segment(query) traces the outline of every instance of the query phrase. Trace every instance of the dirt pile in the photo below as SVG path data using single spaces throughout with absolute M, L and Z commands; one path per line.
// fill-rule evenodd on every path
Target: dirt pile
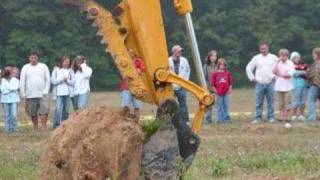
M 143 146 L 143 141 L 144 135 L 139 125 L 131 118 L 120 113 L 110 112 L 106 107 L 102 107 L 95 110 L 85 110 L 75 113 L 64 123 L 57 129 L 53 133 L 48 142 L 48 148 L 39 165 L 39 179 L 58 179 L 69 180 L 73 179 L 82 180 L 82 179 L 89 180 L 105 179 L 134 180 L 139 176 L 140 168 L 140 163 Z

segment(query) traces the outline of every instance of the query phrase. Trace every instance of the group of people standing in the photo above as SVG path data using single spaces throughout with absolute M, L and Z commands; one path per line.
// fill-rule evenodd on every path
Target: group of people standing
M 226 59 L 222 58 L 218 58 L 218 52 L 215 50 L 211 50 L 208 55 L 204 66 L 204 70 L 208 88 L 210 91 L 216 95 L 216 119 L 218 124 L 226 123 L 230 122 L 229 103 L 229 96 L 232 91 L 233 78 L 227 67 L 227 63 Z M 172 47 L 172 55 L 169 59 L 169 66 L 170 70 L 184 79 L 189 80 L 190 74 L 190 66 L 187 59 L 182 56 L 183 49 L 180 45 L 176 45 Z M 186 92 L 181 86 L 173 85 L 175 95 L 178 101 L 180 109 L 180 117 L 185 120 L 189 122 L 189 116 L 186 96 Z M 205 122 L 208 124 L 212 123 L 212 106 L 207 109 L 205 117 Z
M 72 103 L 75 110 L 87 107 L 90 89 L 90 78 L 92 74 L 92 69 L 86 64 L 86 60 L 84 56 L 76 56 L 72 63 L 69 57 L 65 56 L 61 58 L 58 66 L 55 66 L 51 76 L 48 68 L 46 64 L 39 62 L 39 55 L 35 52 L 31 52 L 28 57 L 29 63 L 23 66 L 20 75 L 17 73 L 17 69 L 9 66 L 3 69 L 0 88 L 1 92 L 1 103 L 3 104 L 5 117 L 5 132 L 10 133 L 18 131 L 17 118 L 17 105 L 20 101 L 20 97 L 25 103 L 25 111 L 31 118 L 34 129 L 47 129 L 47 125 L 49 110 L 49 92 L 52 88 L 53 99 L 55 100 L 55 110 L 53 116 L 53 128 L 59 127 L 60 123 L 68 118 L 70 101 Z
M 53 116 L 53 128 L 58 127 L 62 122 L 68 118 L 70 104 L 72 103 L 74 110 L 85 108 L 88 103 L 90 88 L 90 79 L 92 75 L 92 69 L 87 65 L 87 61 L 84 56 L 76 56 L 71 63 L 69 56 L 63 56 L 58 65 L 54 67 L 51 76 L 47 65 L 39 62 L 39 55 L 35 52 L 29 53 L 29 63 L 23 66 L 20 76 L 17 68 L 9 66 L 4 68 L 0 85 L 1 95 L 0 99 L 5 113 L 5 131 L 9 133 L 14 132 L 18 130 L 17 119 L 17 105 L 20 101 L 20 94 L 25 103 L 25 109 L 27 114 L 31 117 L 34 129 L 39 129 L 39 123 L 42 129 L 47 129 L 47 124 L 49 109 L 48 95 L 51 88 L 52 94 L 55 101 L 55 110 Z M 267 118 L 270 123 L 275 122 L 274 111 L 275 97 L 275 92 L 277 93 L 279 108 L 279 119 L 288 121 L 295 120 L 304 120 L 306 119 L 310 122 L 315 122 L 317 118 L 316 104 L 319 97 L 320 87 L 320 48 L 315 48 L 312 53 L 314 62 L 310 67 L 302 61 L 299 52 L 292 52 L 291 55 L 287 49 L 280 49 L 277 56 L 270 53 L 268 44 L 262 43 L 259 47 L 260 53 L 252 58 L 246 68 L 246 72 L 250 81 L 255 83 L 256 103 L 256 112 L 253 123 L 259 123 L 262 119 L 264 98 L 267 102 Z M 216 95 L 216 120 L 218 124 L 226 123 L 230 122 L 229 103 L 230 103 L 229 96 L 232 91 L 233 78 L 231 74 L 228 70 L 227 61 L 223 58 L 218 58 L 218 50 L 213 50 L 208 53 L 203 67 L 208 87 L 211 93 Z M 172 47 L 172 56 L 168 59 L 170 71 L 189 81 L 191 69 L 188 60 L 182 56 L 183 49 L 179 44 Z M 123 78 L 120 87 L 122 98 L 122 107 L 129 112 L 129 107 L 133 106 L 136 117 L 140 116 L 140 102 L 133 97 L 128 88 L 128 79 Z M 173 85 L 174 93 L 180 106 L 180 117 L 186 121 L 189 121 L 189 116 L 187 104 L 187 95 L 185 89 L 177 85 Z M 136 56 L 134 52 L 130 50 L 131 57 L 138 73 L 143 75 L 145 67 L 142 59 Z M 212 106 L 207 109 L 205 116 L 205 120 L 206 124 L 212 124 Z M 307 103 L 308 111 L 307 118 L 303 114 Z
M 267 118 L 270 123 L 275 122 L 274 111 L 275 98 L 274 97 L 276 92 L 279 106 L 279 120 L 283 120 L 287 122 L 286 124 L 290 125 L 290 121 L 299 120 L 303 121 L 308 119 L 308 122 L 315 122 L 317 119 L 316 103 L 319 96 L 320 78 L 320 48 L 315 48 L 312 53 L 313 61 L 313 65 L 309 66 L 303 62 L 299 53 L 297 52 L 292 52 L 291 56 L 288 49 L 280 49 L 277 56 L 270 53 L 268 44 L 262 43 L 260 46 L 260 54 L 256 55 L 249 63 L 246 68 L 247 75 L 250 81 L 255 83 L 256 99 L 256 114 L 253 123 L 259 123 L 262 119 L 264 97 L 267 99 Z M 304 111 L 307 104 L 307 106 L 309 111 L 307 117 L 304 116 Z
M 302 61 L 301 56 L 298 52 L 294 52 L 290 53 L 288 49 L 280 49 L 277 56 L 271 53 L 267 43 L 261 43 L 259 46 L 260 53 L 253 57 L 245 69 L 248 77 L 251 82 L 255 83 L 256 103 L 256 111 L 254 119 L 252 123 L 260 123 L 262 119 L 264 98 L 267 102 L 267 118 L 270 123 L 275 122 L 274 112 L 275 98 L 277 94 L 277 101 L 279 105 L 279 117 L 276 119 L 286 121 L 286 125 L 290 125 L 290 122 L 296 120 L 314 122 L 317 120 L 317 99 L 319 99 L 320 85 L 320 48 L 315 48 L 312 53 L 314 62 L 310 66 Z M 229 111 L 230 95 L 232 91 L 233 78 L 227 67 L 227 61 L 223 58 L 219 58 L 218 50 L 213 50 L 208 53 L 203 67 L 209 91 L 216 96 L 216 123 L 221 124 L 230 122 L 230 115 Z M 183 48 L 177 45 L 172 48 L 172 55 L 169 59 L 169 66 L 171 71 L 177 74 L 181 77 L 188 80 L 190 75 L 190 67 L 186 58 L 182 57 Z M 177 85 L 173 85 L 174 91 L 180 106 L 180 117 L 187 121 L 189 120 L 186 96 L 185 90 Z M 207 109 L 204 120 L 206 124 L 212 124 L 212 106 Z M 304 111 L 307 106 L 309 111 L 305 118 Z

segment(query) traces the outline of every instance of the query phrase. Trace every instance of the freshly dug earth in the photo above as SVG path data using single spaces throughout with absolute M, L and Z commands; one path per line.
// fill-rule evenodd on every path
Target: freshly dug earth
M 106 107 L 102 107 L 95 110 L 85 110 L 75 113 L 64 123 L 57 129 L 53 133 L 48 142 L 48 148 L 41 161 L 39 167 L 39 179 L 43 180 L 52 179 L 60 179 L 67 180 L 71 179 L 82 180 L 116 179 L 123 180 L 135 180 L 139 176 L 140 168 L 140 163 L 143 146 L 144 135 L 139 125 L 133 118 L 121 113 L 116 113 L 109 111 Z

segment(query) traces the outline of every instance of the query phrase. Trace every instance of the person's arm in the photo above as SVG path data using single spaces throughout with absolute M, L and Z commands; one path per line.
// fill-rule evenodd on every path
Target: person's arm
M 272 66 L 272 70 L 278 67 L 279 59 L 277 56 L 273 55 L 272 55 L 274 62 Z M 275 80 L 275 79 L 278 74 L 277 75 L 278 71 L 277 70 L 276 74 L 272 72 L 271 75 L 272 79 Z
M 295 77 L 300 77 L 306 75 L 307 72 L 306 71 L 296 70 L 292 72 L 292 76 Z
M 67 84 L 70 86 L 74 86 L 75 82 L 75 77 L 73 71 L 70 71 L 69 74 L 68 81 L 67 79 Z
M 280 75 L 279 74 L 278 71 L 279 73 L 278 66 L 278 62 L 275 67 L 273 67 L 272 73 L 276 76 Z
M 206 81 L 209 81 L 208 77 L 207 66 L 205 63 L 203 66 L 203 69 Z
M 0 88 L 1 93 L 5 95 L 10 93 L 11 91 L 7 83 L 1 83 Z
M 56 69 L 54 69 L 51 76 L 51 83 L 54 85 L 58 85 L 64 81 L 62 79 L 58 79 L 58 75 L 56 74 L 58 74 L 58 70 Z
M 286 79 L 290 79 L 292 77 L 288 72 L 280 75 L 279 76 Z
M 289 62 L 289 66 L 290 66 L 288 70 L 285 74 L 282 75 L 283 78 L 289 79 L 293 77 L 293 73 L 295 70 L 294 64 L 290 61 Z
M 84 73 L 84 77 L 87 79 L 89 79 L 91 77 L 92 73 L 92 69 L 84 63 L 80 65 L 83 73 Z
M 169 71 L 175 73 L 174 68 L 173 61 L 171 57 L 170 56 L 168 60 L 169 64 Z
M 214 93 L 218 92 L 216 90 L 216 75 L 214 72 L 211 76 L 211 87 Z
M 26 84 L 26 66 L 23 66 L 22 71 L 21 69 L 20 80 L 20 93 L 22 98 L 25 98 L 26 96 L 26 91 L 25 93 L 26 87 L 25 88 Z
M 229 93 L 228 91 L 229 95 L 233 90 L 233 78 L 231 73 L 230 72 L 228 73 L 229 79 L 228 77 L 230 86 L 229 89 Z
M 50 75 L 50 73 L 48 68 L 45 64 L 44 66 L 45 76 L 45 88 L 43 92 L 44 95 L 47 95 L 49 93 L 51 81 L 49 80 L 51 80 Z
M 257 59 L 255 56 L 248 64 L 246 68 L 246 72 L 248 79 L 252 82 L 256 81 L 255 80 L 255 76 L 254 73 L 253 73 L 256 68 L 257 64 Z
M 12 78 L 10 81 L 9 86 L 10 91 L 17 91 L 19 88 L 19 82 L 16 78 Z
M 186 63 L 185 77 L 186 80 L 188 80 L 190 79 L 190 70 L 191 72 L 190 67 L 188 60 L 186 59 L 185 59 Z
M 306 75 L 308 80 L 310 81 L 316 77 L 314 76 L 316 76 L 314 71 L 315 67 L 314 69 L 315 64 L 312 64 L 312 65 L 307 71 Z

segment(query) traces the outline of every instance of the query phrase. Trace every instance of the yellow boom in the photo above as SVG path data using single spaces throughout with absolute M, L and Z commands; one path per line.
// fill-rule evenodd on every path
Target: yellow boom
M 145 102 L 159 105 L 166 100 L 174 98 L 173 93 L 172 84 L 176 84 L 191 92 L 199 101 L 199 110 L 192 122 L 192 131 L 197 132 L 200 130 L 206 107 L 214 103 L 214 99 L 205 87 L 201 87 L 190 81 L 185 80 L 170 72 L 168 66 L 168 60 L 167 45 L 161 11 L 160 0 L 124 0 L 115 8 L 111 12 L 92 0 L 65 0 L 66 3 L 80 6 L 80 9 L 87 14 L 88 18 L 93 20 L 93 26 L 98 28 L 97 35 L 102 37 L 101 43 L 105 45 L 106 51 L 110 53 L 114 61 L 122 76 L 129 78 L 129 86 L 130 90 L 135 97 Z M 135 69 L 133 62 L 128 52 L 129 49 L 134 50 L 138 56 L 144 60 L 146 68 L 143 74 L 139 75 Z M 191 0 L 173 0 L 173 3 L 179 15 L 184 15 L 192 11 Z

